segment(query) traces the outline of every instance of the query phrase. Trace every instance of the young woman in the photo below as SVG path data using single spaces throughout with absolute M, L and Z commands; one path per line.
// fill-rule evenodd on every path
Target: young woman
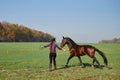
M 59 47 L 55 42 L 56 42 L 55 38 L 51 39 L 51 41 L 48 45 L 42 46 L 45 48 L 49 47 L 50 49 L 49 59 L 50 61 L 49 66 L 49 70 L 52 71 L 52 61 L 53 59 L 54 67 L 55 71 L 56 69 L 56 49 L 57 47 L 60 51 L 61 50 L 63 49 Z

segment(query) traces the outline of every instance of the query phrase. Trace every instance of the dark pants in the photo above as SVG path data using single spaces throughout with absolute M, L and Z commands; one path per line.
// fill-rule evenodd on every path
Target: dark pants
M 52 69 L 52 62 L 53 60 L 55 70 L 56 68 L 56 53 L 50 53 L 49 56 L 50 61 L 49 68 Z

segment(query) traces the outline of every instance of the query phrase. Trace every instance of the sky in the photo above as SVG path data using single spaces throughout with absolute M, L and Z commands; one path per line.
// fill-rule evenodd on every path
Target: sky
M 104 39 L 105 40 L 111 39 L 116 37 L 119 38 L 120 36 L 120 0 L 0 0 L 0 22 L 4 22 L 2 21 L 18 24 L 23 25 L 28 27 L 32 29 L 34 29 L 48 33 L 56 37 L 57 42 L 59 42 L 62 40 L 62 36 L 68 37 L 72 38 L 75 42 L 84 43 L 96 43 L 99 41 Z

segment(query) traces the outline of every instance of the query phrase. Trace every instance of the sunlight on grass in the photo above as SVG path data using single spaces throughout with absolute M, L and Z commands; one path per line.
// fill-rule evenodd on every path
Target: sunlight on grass
M 69 48 L 65 47 L 66 51 L 65 52 L 57 50 L 57 60 L 56 58 L 57 64 L 57 70 L 55 70 L 51 72 L 49 72 L 49 65 L 48 67 L 49 61 L 49 49 L 41 49 L 40 46 L 45 44 L 47 43 L 0 43 L 0 79 L 3 80 L 43 80 L 119 80 L 120 78 L 120 53 L 119 55 L 120 49 L 120 45 L 118 44 L 90 44 L 92 45 L 103 51 L 106 55 L 108 59 L 109 65 L 110 68 L 111 66 L 111 70 L 105 67 L 104 66 L 102 70 L 98 68 L 92 68 L 90 64 L 92 63 L 92 59 L 87 56 L 83 56 L 82 58 L 83 62 L 86 66 L 85 68 L 81 68 L 80 64 L 79 66 L 79 61 L 77 57 L 75 57 L 72 59 L 71 59 L 67 68 L 64 67 L 66 63 L 67 59 L 69 55 L 69 51 L 67 49 Z M 96 56 L 101 65 L 105 65 L 104 64 L 102 57 L 97 53 L 96 52 Z

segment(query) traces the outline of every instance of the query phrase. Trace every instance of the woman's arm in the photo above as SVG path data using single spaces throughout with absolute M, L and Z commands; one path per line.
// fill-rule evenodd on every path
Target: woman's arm
M 56 47 L 60 50 L 61 50 L 63 49 L 56 44 Z
M 46 48 L 50 46 L 50 44 L 49 44 L 42 47 Z
M 63 49 L 56 44 L 56 47 L 60 50 L 66 51 L 67 50 Z
M 46 45 L 40 47 L 45 48 L 46 48 L 50 46 L 50 44 Z

